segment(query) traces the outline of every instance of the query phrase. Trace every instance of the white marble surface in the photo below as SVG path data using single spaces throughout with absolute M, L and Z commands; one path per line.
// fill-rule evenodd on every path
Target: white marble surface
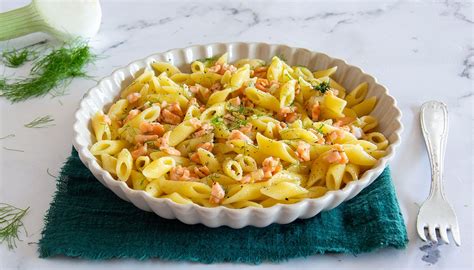
M 410 241 L 407 250 L 388 249 L 361 255 L 318 255 L 303 259 L 293 259 L 281 264 L 261 264 L 258 269 L 280 269 L 293 267 L 303 269 L 374 269 L 378 268 L 429 269 L 472 269 L 473 191 L 473 81 L 474 77 L 473 2 L 444 1 L 440 2 L 371 2 L 339 1 L 323 2 L 285 1 L 261 1 L 183 2 L 179 3 L 126 1 L 103 1 L 103 23 L 100 33 L 90 42 L 94 49 L 105 56 L 87 69 L 96 79 L 108 74 L 114 69 L 153 53 L 194 44 L 235 41 L 259 41 L 303 47 L 345 59 L 374 75 L 389 88 L 392 95 L 396 97 L 404 115 L 403 120 L 405 127 L 402 146 L 392 164 L 393 178 L 407 226 Z M 236 264 L 208 265 L 178 262 L 119 260 L 97 262 L 66 258 L 38 259 L 37 244 L 43 224 L 43 218 L 55 190 L 55 181 L 46 171 L 56 175 L 71 149 L 73 114 L 81 97 L 95 82 L 87 79 L 76 79 L 68 88 L 68 95 L 57 98 L 47 97 L 14 104 L 0 98 L 0 137 L 15 133 L 14 138 L 0 140 L 0 201 L 31 209 L 24 221 L 29 234 L 20 236 L 23 240 L 13 252 L 0 245 L 0 269 L 150 269 L 165 268 L 188 269 L 239 269 L 256 267 Z M 446 192 L 458 215 L 463 243 L 461 247 L 443 245 L 432 249 L 430 253 L 420 250 L 425 243 L 418 239 L 414 227 L 418 207 L 428 194 L 430 179 L 429 163 L 420 131 L 418 113 L 421 104 L 430 99 L 441 100 L 449 106 L 450 128 L 445 165 Z M 49 114 L 55 118 L 55 126 L 45 129 L 27 129 L 22 126 L 36 117 Z M 25 46 L 46 39 L 46 35 L 37 34 L 0 44 L 0 49 Z M 28 1 L 1 0 L 0 12 L 21 6 Z M 0 74 L 26 74 L 27 67 L 16 70 L 6 69 L 0 65 Z M 3 147 L 25 150 L 21 152 L 8 151 Z

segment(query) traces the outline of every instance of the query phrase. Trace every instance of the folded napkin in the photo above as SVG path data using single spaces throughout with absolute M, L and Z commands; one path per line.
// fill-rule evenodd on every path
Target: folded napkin
M 354 198 L 329 211 L 323 212 L 311 219 L 297 220 L 293 223 L 284 225 L 274 224 L 264 228 L 258 228 L 249 226 L 242 229 L 232 229 L 228 227 L 210 228 L 200 225 L 186 225 L 177 220 L 169 220 L 161 218 L 153 213 L 142 211 L 130 203 L 123 201 L 100 183 L 94 177 L 78 158 L 77 152 L 74 150 L 62 169 L 57 182 L 57 191 L 45 219 L 45 225 L 39 245 L 39 253 L 42 258 L 59 255 L 98 260 L 116 258 L 133 258 L 142 260 L 152 258 L 180 261 L 192 261 L 205 263 L 224 262 L 239 262 L 256 264 L 266 261 L 276 262 L 296 257 L 303 257 L 319 253 L 334 252 L 357 254 L 363 252 L 369 252 L 383 247 L 405 248 L 408 240 L 403 218 L 400 211 L 388 168 L 373 183 Z

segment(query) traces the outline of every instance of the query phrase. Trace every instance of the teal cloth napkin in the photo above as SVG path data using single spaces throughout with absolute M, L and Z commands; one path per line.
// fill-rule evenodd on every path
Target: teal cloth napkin
M 228 227 L 210 228 L 200 225 L 186 225 L 177 220 L 169 220 L 161 218 L 153 213 L 142 211 L 130 203 L 122 200 L 98 182 L 78 158 L 77 153 L 74 149 L 63 168 L 57 181 L 57 190 L 45 219 L 45 225 L 39 245 L 39 255 L 43 258 L 60 255 L 97 260 L 116 258 L 133 258 L 141 260 L 155 258 L 177 261 L 192 261 L 205 263 L 224 262 L 239 262 L 257 264 L 266 261 L 277 262 L 291 258 L 302 257 L 329 252 L 350 253 L 354 254 L 373 251 L 384 247 L 405 248 L 408 241 L 405 224 L 399 208 L 388 168 L 368 187 L 357 196 L 332 210 L 323 212 L 311 219 L 297 220 L 293 223 L 284 225 L 274 224 L 264 228 L 248 227 L 241 229 L 233 229 Z

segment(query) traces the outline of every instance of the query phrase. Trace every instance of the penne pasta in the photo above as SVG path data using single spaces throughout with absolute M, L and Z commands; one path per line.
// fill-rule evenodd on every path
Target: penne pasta
M 354 181 L 386 155 L 389 141 L 378 129 L 378 120 L 370 114 L 377 104 L 377 97 L 367 97 L 370 88 L 367 82 L 357 82 L 349 93 L 336 78 L 337 66 L 315 71 L 303 66 L 289 66 L 281 57 L 273 56 L 268 63 L 261 59 L 241 59 L 231 63 L 229 54 L 219 56 L 193 61 L 188 68 L 158 61 L 152 63 L 120 92 L 119 98 L 110 107 L 91 116 L 91 129 L 94 139 L 90 150 L 102 167 L 118 181 L 126 182 L 127 186 L 155 198 L 163 198 L 179 204 L 197 204 L 204 207 L 222 206 L 236 209 L 269 207 L 279 204 L 293 204 L 305 199 L 316 199 L 324 196 L 328 191 L 339 190 Z M 189 73 L 180 72 L 189 69 Z

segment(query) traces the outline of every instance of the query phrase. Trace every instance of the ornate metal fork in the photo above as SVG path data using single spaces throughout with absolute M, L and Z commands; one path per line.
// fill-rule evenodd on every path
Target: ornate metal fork
M 431 166 L 432 180 L 430 193 L 427 199 L 420 208 L 417 220 L 417 230 L 418 234 L 423 241 L 427 241 L 425 233 L 425 228 L 427 228 L 430 239 L 434 242 L 438 242 L 436 231 L 438 228 L 441 239 L 446 243 L 450 243 L 446 231 L 451 230 L 454 241 L 458 247 L 461 243 L 458 221 L 455 213 L 452 207 L 448 202 L 444 194 L 442 183 L 442 178 L 445 149 L 448 131 L 448 115 L 447 106 L 443 103 L 435 101 L 430 101 L 422 104 L 420 116 L 421 126 L 428 152 Z

